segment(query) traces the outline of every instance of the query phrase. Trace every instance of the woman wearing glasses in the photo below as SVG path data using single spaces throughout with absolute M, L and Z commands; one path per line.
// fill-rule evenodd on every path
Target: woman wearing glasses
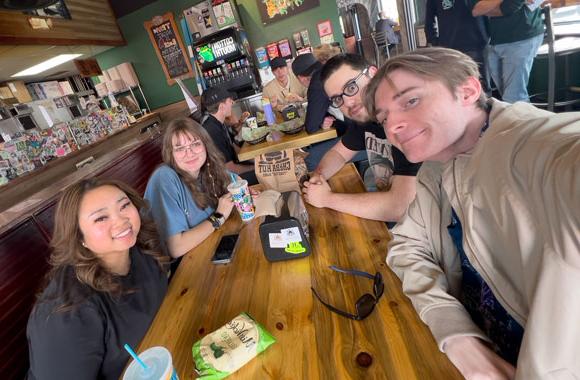
M 234 205 L 226 188 L 230 181 L 222 157 L 204 128 L 192 119 L 187 118 L 174 120 L 167 126 L 163 140 L 162 155 L 164 164 L 157 168 L 149 180 L 144 196 L 150 203 L 152 216 L 156 223 L 165 248 L 173 258 L 179 258 L 205 240 L 213 231 L 221 226 L 229 216 Z

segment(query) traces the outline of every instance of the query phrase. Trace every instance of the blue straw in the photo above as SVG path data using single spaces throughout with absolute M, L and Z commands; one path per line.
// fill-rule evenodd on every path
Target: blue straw
M 233 173 L 230 172 L 230 175 L 233 183 L 236 184 L 237 184 L 237 176 Z
M 125 343 L 124 348 L 133 358 L 136 361 L 141 365 L 144 370 L 149 370 L 149 368 L 138 356 L 128 344 L 126 344 Z

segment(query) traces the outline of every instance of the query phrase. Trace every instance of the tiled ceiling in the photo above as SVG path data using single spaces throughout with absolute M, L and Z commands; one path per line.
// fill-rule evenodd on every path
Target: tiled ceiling
M 5 81 L 14 80 L 23 80 L 26 82 L 39 81 L 47 79 L 55 79 L 78 73 L 73 62 L 68 62 L 39 74 L 33 76 L 16 78 L 11 78 L 12 75 L 27 68 L 60 54 L 72 54 L 79 53 L 84 54 L 79 59 L 87 58 L 100 53 L 111 48 L 106 46 L 64 46 L 42 45 L 0 45 L 0 83 Z

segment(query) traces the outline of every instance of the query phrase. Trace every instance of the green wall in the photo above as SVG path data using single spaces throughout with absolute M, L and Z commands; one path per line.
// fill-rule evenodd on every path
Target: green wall
M 312 45 L 316 46 L 320 44 L 320 41 L 317 30 L 317 22 L 329 19 L 332 23 L 335 41 L 344 43 L 340 26 L 337 7 L 336 0 L 319 0 L 320 6 L 300 13 L 292 17 L 287 18 L 263 27 L 257 4 L 258 0 L 237 0 L 238 8 L 245 30 L 247 31 L 249 40 L 254 48 L 264 46 L 268 43 L 280 40 L 287 37 L 290 41 L 293 48 L 292 38 L 292 34 L 301 30 L 308 29 Z
M 184 99 L 178 85 L 169 86 L 143 23 L 150 20 L 157 15 L 161 15 L 169 11 L 173 12 L 178 27 L 183 10 L 201 1 L 195 0 L 159 0 L 117 20 L 117 21 L 128 45 L 114 48 L 95 56 L 102 69 L 107 69 L 123 62 L 131 62 L 138 76 L 143 90 L 152 109 L 180 101 Z M 320 6 L 289 18 L 264 27 L 261 22 L 257 7 L 257 0 L 237 0 L 241 19 L 253 47 L 263 46 L 267 43 L 285 38 L 292 39 L 292 33 L 307 28 L 313 45 L 319 45 L 319 39 L 315 24 L 322 20 L 330 19 L 333 25 L 335 41 L 343 43 L 335 0 L 320 0 Z M 194 79 L 188 79 L 183 81 L 193 94 L 197 94 L 197 88 Z
M 179 29 L 179 21 L 182 10 L 200 1 L 195 2 L 182 0 L 159 0 L 117 20 L 119 26 L 128 45 L 111 49 L 100 54 L 95 57 L 102 69 L 107 69 L 123 62 L 131 62 L 138 76 L 149 105 L 153 109 L 169 104 L 184 100 L 182 93 L 178 85 L 169 86 L 148 34 L 145 29 L 143 23 L 150 20 L 157 15 L 161 15 L 169 11 L 173 12 Z M 192 93 L 197 94 L 195 82 L 192 78 L 184 81 Z

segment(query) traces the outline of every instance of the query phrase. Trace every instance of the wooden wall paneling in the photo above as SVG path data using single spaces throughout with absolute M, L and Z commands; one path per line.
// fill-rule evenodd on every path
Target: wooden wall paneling
M 71 15 L 71 19 L 50 18 L 53 27 L 48 30 L 35 30 L 30 27 L 27 19 L 34 16 L 26 15 L 21 12 L 4 10 L 0 11 L 0 43 L 7 44 L 45 44 L 68 45 L 73 44 L 78 45 L 85 44 L 115 46 L 124 45 L 125 41 L 118 26 L 115 16 L 107 0 L 67 0 L 66 5 Z
M 0 345 L 0 379 L 24 379 L 28 366 L 28 348 L 26 336 L 26 327 L 28 318 L 43 279 L 48 269 L 48 258 L 49 252 L 48 243 L 33 221 L 29 219 L 19 225 L 0 235 L 0 311 L 0 341 L 4 344 Z
M 50 202 L 45 206 L 38 211 L 33 214 L 33 218 L 39 229 L 46 239 L 47 241 L 51 240 L 54 228 L 54 216 L 56 211 L 57 199 L 53 200 L 55 201 Z
M 120 157 L 110 166 L 97 174 L 97 177 L 120 180 L 130 185 L 142 195 L 144 193 L 149 177 L 155 169 L 162 161 L 161 153 L 162 143 L 162 136 L 158 135 L 129 153 Z

